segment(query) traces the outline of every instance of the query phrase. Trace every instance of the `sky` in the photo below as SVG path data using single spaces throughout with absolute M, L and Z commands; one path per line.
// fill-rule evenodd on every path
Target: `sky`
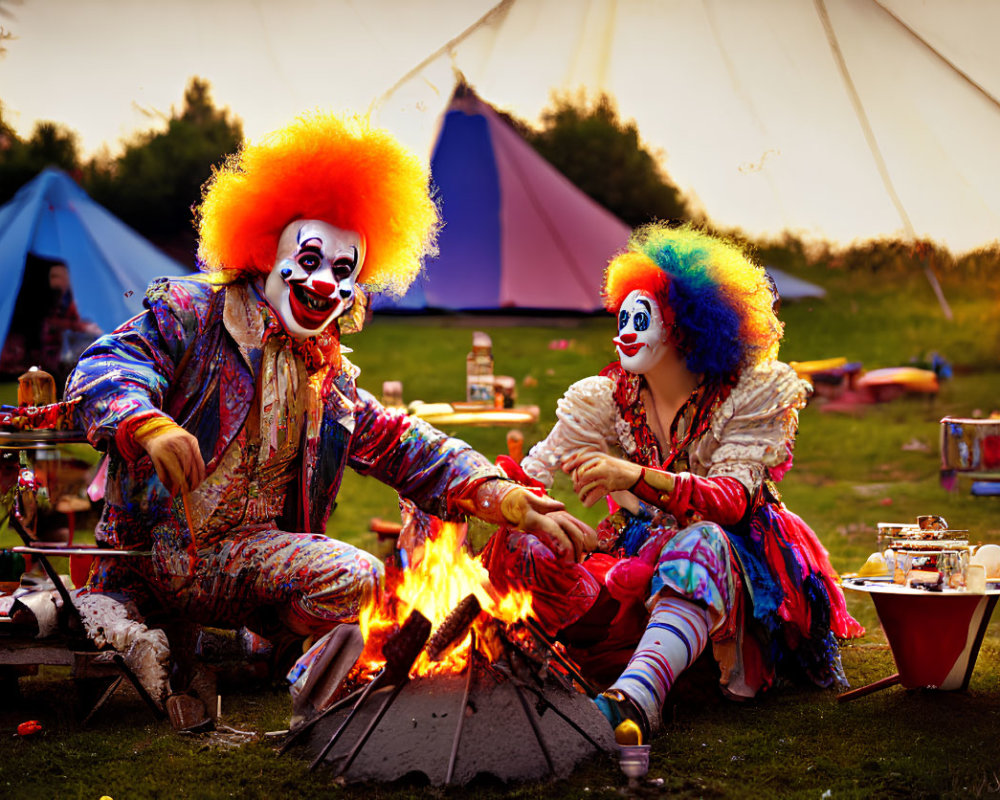
M 256 137 L 282 125 L 297 113 L 321 106 L 363 112 L 388 88 L 432 51 L 473 23 L 495 4 L 489 0 L 436 0 L 432 4 L 383 0 L 332 1 L 269 0 L 0 0 L 1 24 L 12 35 L 0 64 L 0 95 L 7 119 L 22 136 L 29 135 L 37 119 L 63 122 L 78 132 L 84 152 L 90 156 L 105 144 L 114 151 L 125 136 L 150 127 L 174 107 L 181 107 L 186 82 L 195 74 L 211 82 L 215 104 L 229 108 L 242 119 L 246 136 Z
M 929 238 L 960 252 L 997 242 L 1000 225 L 1000 54 L 994 35 L 1000 28 L 1000 3 L 992 0 L 52 0 L 0 0 L 0 23 L 10 35 L 0 60 L 0 93 L 5 119 L 26 137 L 39 119 L 64 123 L 79 133 L 85 155 L 107 146 L 113 154 L 130 133 L 151 128 L 182 103 L 184 87 L 195 74 L 211 82 L 215 104 L 232 109 L 252 139 L 280 126 L 300 112 L 318 107 L 365 112 L 426 158 L 459 69 L 487 102 L 535 122 L 555 91 L 608 91 L 691 203 L 717 224 L 771 237 L 783 231 L 840 245 L 881 235 Z

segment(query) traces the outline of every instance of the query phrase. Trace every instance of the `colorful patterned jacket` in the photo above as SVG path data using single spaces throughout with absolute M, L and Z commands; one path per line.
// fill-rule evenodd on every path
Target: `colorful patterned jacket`
M 241 307 L 267 308 L 259 285 L 244 283 L 214 285 L 201 278 L 160 278 L 151 284 L 144 302 L 147 310 L 98 340 L 83 354 L 67 385 L 67 399 L 79 398 L 78 421 L 93 445 L 108 452 L 105 506 L 96 534 L 98 541 L 117 547 L 154 547 L 154 561 L 171 560 L 191 544 L 181 502 L 170 496 L 154 472 L 150 458 L 139 451 L 134 460 L 124 456 L 125 445 L 115 434 L 138 421 L 165 413 L 197 438 L 209 475 L 248 418 L 254 400 L 265 338 L 248 329 L 238 312 Z M 454 502 L 485 479 L 501 475 L 488 460 L 459 439 L 450 438 L 420 420 L 386 408 L 355 384 L 358 370 L 344 359 L 338 368 L 322 368 L 316 375 L 321 414 L 308 413 L 300 474 L 288 495 L 277 527 L 285 531 L 324 533 L 346 466 L 383 481 L 428 513 L 453 520 L 462 514 Z

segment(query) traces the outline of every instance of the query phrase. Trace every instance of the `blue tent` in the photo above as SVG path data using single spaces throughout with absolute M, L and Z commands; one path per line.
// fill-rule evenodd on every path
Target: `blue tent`
M 63 171 L 49 167 L 21 188 L 11 200 L 0 208 L 0 276 L 4 289 L 0 296 L 0 342 L 5 341 L 22 281 L 28 254 L 61 261 L 67 265 L 74 297 L 81 317 L 94 321 L 104 331 L 110 331 L 142 310 L 142 299 L 148 283 L 158 276 L 183 274 L 191 271 L 166 255 L 92 199 Z
M 776 268 L 767 266 L 766 270 L 774 282 L 780 298 L 784 301 L 794 301 L 815 298 L 825 298 L 826 290 L 822 287 L 796 277 Z

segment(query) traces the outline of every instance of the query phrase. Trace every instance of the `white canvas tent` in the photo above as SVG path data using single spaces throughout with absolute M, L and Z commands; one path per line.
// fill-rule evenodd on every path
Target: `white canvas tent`
M 1000 4 L 986 0 L 596 0 L 572 4 L 554 0 L 503 0 L 477 22 L 444 43 L 384 93 L 375 104 L 378 121 L 429 147 L 440 111 L 450 92 L 455 68 L 492 104 L 528 116 L 549 104 L 551 90 L 608 91 L 616 100 L 622 117 L 635 119 L 646 143 L 662 151 L 668 173 L 715 224 L 760 236 L 789 231 L 808 239 L 826 239 L 840 244 L 883 235 L 930 238 L 960 253 L 996 241 L 1000 229 L 1000 50 L 994 43 L 1000 24 Z
M 83 132 L 101 125 L 88 150 L 129 133 L 130 125 L 148 127 L 150 109 L 167 110 L 193 74 L 211 80 L 214 97 L 243 119 L 246 132 L 256 138 L 308 108 L 373 109 L 376 119 L 429 159 L 441 113 L 449 101 L 457 68 L 490 104 L 534 122 L 554 91 L 609 91 L 624 118 L 635 119 L 645 143 L 661 152 L 668 173 L 717 226 L 742 229 L 755 238 L 789 232 L 839 245 L 886 234 L 927 237 L 960 253 L 996 241 L 1000 227 L 1000 84 L 1000 3 L 995 0 L 426 0 L 417 4 L 396 0 L 299 0 L 252 4 L 245 0 L 150 0 L 139 4 L 104 0 L 49 0 L 18 5 L 4 65 L 22 78 L 4 89 L 5 120 L 20 112 L 27 136 L 31 119 L 55 119 Z M 337 47 L 300 48 L 302 30 L 337 32 Z M 106 30 L 97 55 L 93 38 L 78 35 L 96 17 Z

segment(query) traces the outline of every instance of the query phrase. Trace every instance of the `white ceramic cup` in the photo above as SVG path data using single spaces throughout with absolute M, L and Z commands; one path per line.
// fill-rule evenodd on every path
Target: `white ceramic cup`
M 986 589 L 986 570 L 983 565 L 975 564 L 970 564 L 967 569 L 966 580 L 966 587 L 969 592 L 976 593 L 985 593 Z

